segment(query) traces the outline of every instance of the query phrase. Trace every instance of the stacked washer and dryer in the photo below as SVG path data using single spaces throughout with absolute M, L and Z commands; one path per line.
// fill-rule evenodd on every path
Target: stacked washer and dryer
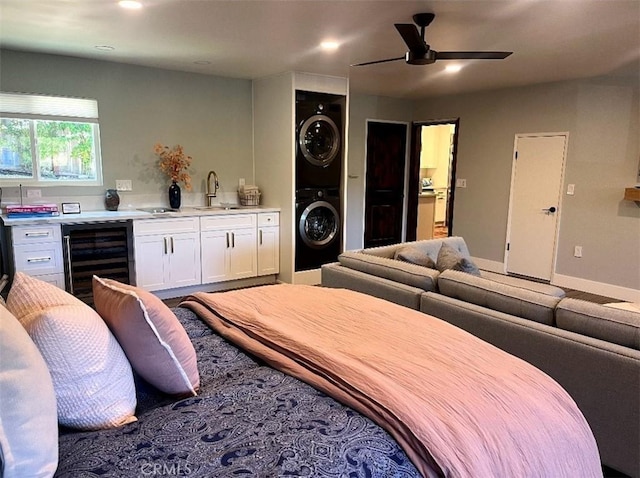
M 295 271 L 305 271 L 319 268 L 323 264 L 336 261 L 341 249 L 341 187 L 344 153 L 343 128 L 346 96 L 296 90 L 296 155 L 295 168 L 296 226 Z

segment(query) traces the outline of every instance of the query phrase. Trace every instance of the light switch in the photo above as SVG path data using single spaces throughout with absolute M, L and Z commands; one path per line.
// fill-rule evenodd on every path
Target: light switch
M 574 195 L 575 191 L 575 184 L 568 184 L 567 189 L 567 195 Z

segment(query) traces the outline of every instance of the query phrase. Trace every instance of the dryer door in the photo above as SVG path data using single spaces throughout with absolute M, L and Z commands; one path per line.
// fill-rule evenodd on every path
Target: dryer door
M 335 208 L 329 203 L 325 201 L 316 201 L 307 206 L 300 216 L 299 227 L 300 238 L 308 246 L 315 249 L 321 249 L 326 247 L 338 238 L 338 234 L 340 226 L 339 215 Z
M 335 159 L 339 152 L 340 144 L 340 133 L 334 121 L 327 116 L 319 114 L 310 117 L 301 125 L 298 137 L 298 141 L 300 149 L 305 159 L 314 166 L 327 167 Z

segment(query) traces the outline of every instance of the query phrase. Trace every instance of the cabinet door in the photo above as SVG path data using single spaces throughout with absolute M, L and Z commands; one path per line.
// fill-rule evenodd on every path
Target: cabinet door
M 229 262 L 228 279 L 237 279 L 257 276 L 257 259 L 256 236 L 256 229 L 242 228 L 244 229 L 236 229 L 231 231 L 231 247 L 228 249 L 229 253 Z
M 275 274 L 279 273 L 279 227 L 264 227 L 259 229 L 258 234 L 258 276 L 264 275 Z
M 200 236 L 196 233 L 181 233 L 177 234 L 172 234 L 166 237 L 168 244 L 169 276 L 168 286 L 173 287 L 182 287 L 201 283 L 200 242 Z
M 201 233 L 202 274 L 202 284 L 225 281 L 227 279 L 228 259 L 228 253 L 227 251 L 230 247 L 230 237 L 228 231 L 209 231 Z
M 151 235 L 136 237 L 134 243 L 134 247 L 136 278 L 136 285 L 148 291 L 167 289 L 168 275 L 166 271 L 168 258 L 167 251 L 167 243 L 164 235 Z

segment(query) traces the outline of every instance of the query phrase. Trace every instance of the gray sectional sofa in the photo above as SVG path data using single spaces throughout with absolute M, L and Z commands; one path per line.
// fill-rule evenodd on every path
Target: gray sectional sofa
M 566 297 L 562 288 L 470 268 L 471 273 L 449 269 L 434 269 L 395 259 L 402 256 L 401 251 L 427 254 L 437 268 L 440 248 L 445 244 L 470 261 L 469 250 L 461 237 L 450 237 L 347 252 L 340 255 L 339 261 L 322 267 L 322 286 L 350 289 L 392 301 L 442 319 L 534 365 L 552 377 L 570 393 L 590 424 L 598 443 L 603 464 L 632 477 L 640 477 L 640 313 L 614 308 Z

